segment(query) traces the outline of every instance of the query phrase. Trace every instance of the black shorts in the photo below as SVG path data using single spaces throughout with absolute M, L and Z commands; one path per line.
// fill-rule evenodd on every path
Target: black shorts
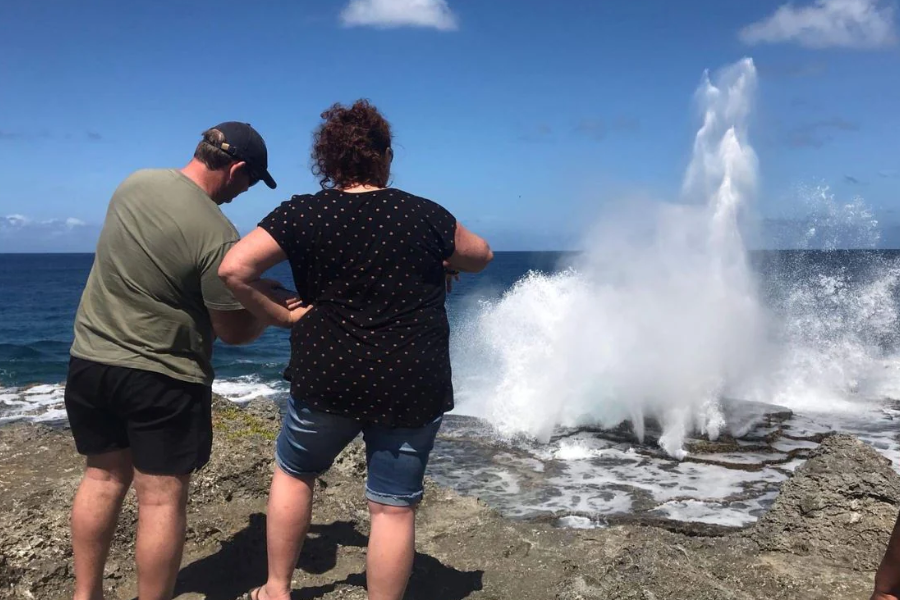
M 130 448 L 134 467 L 144 473 L 160 475 L 184 475 L 202 467 L 209 461 L 212 443 L 211 402 L 211 387 L 201 384 L 184 382 L 155 372 L 97 363 L 71 356 L 65 394 L 65 406 L 78 453 L 85 455 L 95 455 Z

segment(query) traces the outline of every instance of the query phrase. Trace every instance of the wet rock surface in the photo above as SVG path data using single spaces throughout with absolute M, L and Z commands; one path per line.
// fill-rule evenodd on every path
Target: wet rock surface
M 900 505 L 900 479 L 882 457 L 850 436 L 828 437 L 786 484 L 773 509 L 754 526 L 738 531 L 685 524 L 660 528 L 659 523 L 621 520 L 604 529 L 582 530 L 554 528 L 548 521 L 509 521 L 477 499 L 462 496 L 429 482 L 418 517 L 417 551 L 407 599 L 459 600 L 464 599 L 578 600 L 601 599 L 780 599 L 821 597 L 867 600 L 873 575 Z M 273 403 L 252 401 L 245 409 L 217 400 L 214 409 L 216 435 L 211 463 L 194 478 L 189 508 L 187 546 L 177 586 L 177 598 L 233 600 L 265 578 L 265 507 L 279 416 Z M 72 591 L 72 556 L 68 528 L 69 508 L 83 468 L 67 431 L 34 425 L 21 424 L 0 428 L 0 598 L 68 598 Z M 360 445 L 352 445 L 320 480 L 316 493 L 313 524 L 295 575 L 295 598 L 364 599 L 368 513 L 363 493 L 365 455 Z M 137 517 L 133 493 L 126 499 L 106 571 L 106 598 L 136 597 L 133 535 Z

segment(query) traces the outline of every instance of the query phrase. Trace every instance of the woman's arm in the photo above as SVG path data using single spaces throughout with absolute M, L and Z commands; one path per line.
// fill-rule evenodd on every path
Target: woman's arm
M 493 253 L 485 240 L 464 227 L 461 223 L 457 223 L 455 234 L 455 251 L 447 261 L 451 269 L 459 271 L 476 273 L 482 271 L 493 258 Z
M 271 325 L 289 328 L 311 309 L 311 307 L 288 308 L 285 304 L 284 298 L 269 280 L 262 280 L 261 275 L 271 267 L 287 259 L 286 254 L 268 232 L 258 227 L 237 243 L 226 255 L 219 269 L 218 274 L 240 303 L 258 318 Z

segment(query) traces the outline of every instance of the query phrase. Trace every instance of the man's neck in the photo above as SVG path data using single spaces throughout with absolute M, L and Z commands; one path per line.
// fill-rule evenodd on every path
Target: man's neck
M 210 172 L 208 168 L 202 163 L 196 159 L 192 159 L 190 163 L 179 171 L 199 187 L 217 204 L 222 204 L 216 198 L 215 192 L 218 187 L 215 174 Z

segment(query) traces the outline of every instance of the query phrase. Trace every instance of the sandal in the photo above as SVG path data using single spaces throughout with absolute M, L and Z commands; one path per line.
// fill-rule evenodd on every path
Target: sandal
M 262 586 L 249 590 L 244 596 L 242 600 L 259 600 L 259 596 Z

